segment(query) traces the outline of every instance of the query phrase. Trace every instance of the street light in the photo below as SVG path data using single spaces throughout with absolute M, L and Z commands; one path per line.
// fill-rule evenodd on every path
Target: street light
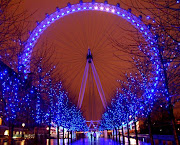
M 25 123 L 22 123 L 23 130 L 22 133 L 22 138 L 24 138 L 24 131 Z
M 0 125 L 2 125 L 2 118 L 0 116 Z

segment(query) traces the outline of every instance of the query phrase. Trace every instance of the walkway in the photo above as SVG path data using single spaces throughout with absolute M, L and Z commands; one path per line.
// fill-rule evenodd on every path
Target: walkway
M 77 141 L 72 144 L 73 145 L 119 145 L 119 143 L 116 143 L 118 142 L 111 140 L 113 139 L 108 139 L 100 138 L 96 140 L 91 139 L 93 140 L 91 141 L 90 139 L 84 138 L 86 139 L 82 139 Z
M 120 143 L 115 141 L 115 140 L 103 138 L 99 138 L 95 140 L 93 138 L 92 140 L 87 138 L 83 138 L 85 139 L 81 139 L 77 141 L 76 141 L 69 145 L 119 145 Z M 150 143 L 146 143 L 141 141 L 139 141 L 139 145 L 150 145 Z M 56 140 L 51 140 L 51 145 L 57 145 L 57 140 L 55 139 Z M 131 143 L 131 145 L 136 145 L 136 143 L 135 139 L 130 139 Z M 125 145 L 128 145 L 128 141 L 126 137 L 125 140 Z M 65 145 L 68 145 L 67 140 L 65 140 Z M 60 145 L 62 145 L 62 139 L 60 142 Z
M 93 138 L 92 140 L 87 138 L 83 138 L 85 139 L 81 139 L 72 143 L 73 144 L 69 143 L 69 145 L 120 145 L 120 143 L 115 141 L 115 140 L 103 138 L 99 138 L 95 140 Z M 24 141 L 15 141 L 14 145 L 31 145 L 35 143 L 29 141 L 27 141 L 29 142 L 22 140 Z M 51 145 L 57 145 L 57 139 L 51 139 Z M 37 145 L 48 145 L 48 141 L 40 141 L 42 142 Z M 146 143 L 141 141 L 139 141 L 139 145 L 150 145 L 150 143 Z M 131 140 L 131 145 L 136 145 L 135 139 L 132 139 L 131 137 L 130 142 Z M 128 145 L 128 141 L 126 137 L 125 140 L 125 145 Z M 65 145 L 68 145 L 68 141 L 69 140 L 65 139 Z M 60 145 L 64 144 L 63 143 L 62 139 L 60 139 Z M 7 145 L 7 142 L 3 143 L 5 144 L 1 144 L 3 145 Z
M 113 141 L 112 139 L 100 138 L 94 141 L 92 138 L 92 142 L 90 139 L 86 138 L 84 139 L 82 139 L 77 141 L 72 144 L 73 145 L 119 145 L 120 143 L 115 141 L 115 140 Z M 131 143 L 131 145 L 135 145 L 136 144 L 135 139 L 130 139 Z M 146 143 L 139 141 L 139 145 L 150 145 L 150 143 Z M 128 145 L 128 141 L 126 137 L 125 141 L 125 145 Z

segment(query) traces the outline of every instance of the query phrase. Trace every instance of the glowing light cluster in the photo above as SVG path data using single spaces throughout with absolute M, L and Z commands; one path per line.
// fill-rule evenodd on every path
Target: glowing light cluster
M 0 86 L 2 90 L 1 104 L 4 109 L 2 113 L 4 119 L 11 124 L 11 123 L 15 124 L 20 122 L 17 122 L 22 120 L 18 118 L 27 117 L 27 118 L 31 117 L 31 121 L 38 125 L 51 125 L 52 121 L 56 123 L 56 125 L 61 126 L 70 130 L 86 131 L 88 128 L 86 124 L 86 120 L 83 117 L 81 111 L 68 100 L 68 97 L 66 92 L 62 90 L 62 84 L 61 82 L 55 85 L 52 85 L 51 81 L 50 73 L 54 68 L 49 71 L 42 77 L 42 75 L 38 81 L 37 87 L 31 85 L 27 88 L 25 87 L 29 82 L 20 77 L 19 75 L 7 66 L 4 63 L 0 62 Z M 37 74 L 42 73 L 42 68 L 38 67 Z M 44 95 L 48 96 L 48 99 L 43 99 Z M 28 110 L 28 115 L 26 114 Z
M 106 111 L 102 116 L 100 128 L 102 130 L 120 128 L 124 123 L 127 124 L 131 121 L 137 121 L 138 118 L 147 117 L 151 113 L 154 106 L 154 104 L 157 100 L 158 98 L 158 94 L 154 95 L 154 88 L 150 89 L 149 88 L 149 84 L 150 74 L 145 71 L 146 67 L 142 65 L 141 60 L 137 60 L 133 59 L 137 66 L 138 72 L 139 73 L 133 73 L 127 74 L 125 75 L 126 81 L 116 80 L 120 83 L 121 87 L 117 89 L 116 96 L 112 99 L 111 104 Z
M 53 121 L 58 125 L 56 126 L 61 126 L 68 129 L 68 130 L 79 131 L 87 131 L 87 126 L 86 121 L 83 117 L 81 112 L 76 106 L 72 105 L 69 105 L 72 103 L 70 103 L 66 92 L 62 91 L 62 86 L 61 82 L 57 84 L 56 83 L 56 88 L 54 90 L 54 94 L 52 95 L 56 96 L 57 100 L 57 102 L 54 106 L 54 110 L 57 110 L 52 112 L 54 112 L 54 117 Z
M 21 81 L 21 77 L 15 72 L 6 65 L 4 63 L 0 62 L 0 85 L 2 93 L 1 100 L 0 100 L 2 104 L 1 104 L 4 109 L 2 113 L 3 117 L 5 118 L 7 122 L 11 123 L 14 122 L 15 124 L 15 121 L 19 114 L 29 107 L 29 96 L 25 93 L 21 91 L 21 90 L 26 82 L 22 79 Z M 26 108 L 22 108 L 23 104 L 26 104 Z

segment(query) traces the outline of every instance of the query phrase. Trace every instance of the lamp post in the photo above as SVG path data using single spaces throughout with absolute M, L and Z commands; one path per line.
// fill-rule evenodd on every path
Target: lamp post
M 23 130 L 22 133 L 22 138 L 24 138 L 24 131 L 25 123 L 22 123 Z

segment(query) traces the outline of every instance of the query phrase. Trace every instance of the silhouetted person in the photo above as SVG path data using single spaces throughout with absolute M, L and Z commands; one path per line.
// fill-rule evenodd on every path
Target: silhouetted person
M 96 134 L 94 130 L 93 137 L 94 135 L 94 141 L 96 138 Z

